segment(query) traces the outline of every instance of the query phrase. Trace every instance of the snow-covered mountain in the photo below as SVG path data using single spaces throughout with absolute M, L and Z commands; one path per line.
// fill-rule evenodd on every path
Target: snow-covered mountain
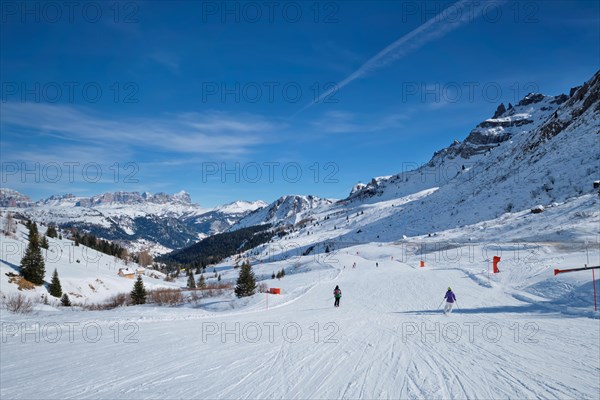
M 554 241 L 569 240 L 586 240 L 594 237 L 600 222 L 600 203 L 594 182 L 600 180 L 600 70 L 585 84 L 572 90 L 569 95 L 547 96 L 540 94 L 529 94 L 516 105 L 500 106 L 491 118 L 479 123 L 462 142 L 456 141 L 448 147 L 436 152 L 428 163 L 416 169 L 391 176 L 374 178 L 367 184 L 355 184 L 347 198 L 336 202 L 323 202 L 307 206 L 303 197 L 285 196 L 274 203 L 249 215 L 236 226 L 248 226 L 267 222 L 276 225 L 296 224 L 280 241 L 293 240 L 299 252 L 334 241 L 348 244 L 397 241 L 406 238 L 437 236 L 449 230 L 459 230 L 464 240 L 494 240 L 500 236 L 510 240 L 529 240 L 535 236 Z M 546 211 L 540 214 L 531 214 L 530 209 L 542 204 Z
M 529 94 L 515 106 L 509 104 L 508 110 L 502 103 L 498 108 L 493 117 L 478 124 L 468 135 L 464 141 L 455 140 L 451 145 L 434 153 L 432 159 L 425 165 L 414 170 L 405 172 L 389 177 L 374 178 L 369 184 L 358 184 L 352 190 L 347 200 L 376 201 L 400 197 L 423 190 L 441 186 L 456 178 L 460 173 L 468 173 L 471 177 L 475 172 L 474 168 L 477 163 L 484 164 L 495 161 L 491 154 L 505 153 L 515 140 L 521 140 L 530 135 L 551 117 L 569 97 L 565 95 L 553 96 L 545 96 L 541 94 Z
M 230 229 L 233 230 L 251 226 L 266 224 L 272 224 L 273 226 L 284 225 L 293 225 L 301 221 L 309 212 L 322 209 L 334 203 L 334 200 L 328 199 L 323 199 L 316 196 L 287 195 L 281 197 L 272 203 L 256 210 L 252 212 L 242 219 Z
M 34 204 L 29 197 L 18 192 L 14 190 L 6 188 L 0 188 L 0 207 L 28 207 Z
M 248 202 L 240 201 L 208 210 L 193 202 L 185 190 L 175 194 L 138 192 L 124 192 L 106 193 L 89 197 L 82 197 L 69 194 L 59 196 L 55 195 L 33 203 L 28 197 L 9 189 L 3 189 L 0 193 L 0 203 L 14 212 L 43 223 L 53 223 L 63 227 L 73 227 L 87 231 L 99 237 L 119 242 L 132 249 L 148 248 L 156 252 L 162 252 L 187 246 L 208 235 L 224 231 L 253 210 L 265 205 L 264 201 Z
M 243 201 L 236 201 L 234 202 L 219 206 L 211 210 L 192 217 L 193 224 L 198 227 L 201 232 L 206 232 L 206 235 L 211 235 L 217 233 L 223 232 L 229 229 L 249 214 L 266 206 L 267 203 L 260 201 L 251 202 Z

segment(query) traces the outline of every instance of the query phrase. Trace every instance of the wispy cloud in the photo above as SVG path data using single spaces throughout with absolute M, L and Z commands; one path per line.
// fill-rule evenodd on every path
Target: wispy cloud
M 184 113 L 143 118 L 114 119 L 70 106 L 33 103 L 4 103 L 2 107 L 2 120 L 0 125 L 2 129 L 13 130 L 17 128 L 54 136 L 64 140 L 101 145 L 109 143 L 111 147 L 120 146 L 172 152 L 188 154 L 210 154 L 216 157 L 223 156 L 235 156 L 249 152 L 252 148 L 264 143 L 267 139 L 267 134 L 276 130 L 279 125 L 260 116 L 249 114 L 232 115 L 220 112 Z
M 472 0 L 461 0 L 450 6 L 456 8 L 456 13 L 460 12 L 460 18 L 452 19 L 446 18 L 445 10 L 410 32 L 404 35 L 386 47 L 359 67 L 359 68 L 344 79 L 331 89 L 323 93 L 318 97 L 298 111 L 298 113 L 321 101 L 350 83 L 377 69 L 387 65 L 411 52 L 423 46 L 431 41 L 442 37 L 479 15 L 481 11 L 485 6 L 485 2 L 478 3 L 474 8 Z M 473 11 L 465 10 L 467 6 Z

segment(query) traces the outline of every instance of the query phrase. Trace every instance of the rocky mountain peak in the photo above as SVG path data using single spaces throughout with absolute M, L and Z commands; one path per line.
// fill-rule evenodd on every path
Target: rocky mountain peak
M 499 117 L 504 114 L 507 110 L 503 103 L 501 103 L 498 107 L 493 116 L 493 119 L 495 119 Z

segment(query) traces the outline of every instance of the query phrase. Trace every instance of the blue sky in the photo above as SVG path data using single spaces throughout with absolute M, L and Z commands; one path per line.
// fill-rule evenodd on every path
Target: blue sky
M 499 103 L 517 102 L 530 91 L 559 95 L 590 78 L 600 66 L 600 9 L 597 1 L 464 1 L 225 2 L 217 1 L 80 2 L 73 6 L 60 2 L 2 2 L 0 52 L 2 92 L 0 123 L 1 132 L 2 186 L 16 189 L 36 199 L 54 194 L 90 195 L 114 190 L 164 192 L 188 191 L 196 203 L 209 207 L 239 199 L 272 201 L 284 194 L 308 194 L 343 199 L 355 183 L 368 181 L 375 176 L 390 175 L 427 161 L 435 151 L 465 137 L 476 124 L 492 115 Z

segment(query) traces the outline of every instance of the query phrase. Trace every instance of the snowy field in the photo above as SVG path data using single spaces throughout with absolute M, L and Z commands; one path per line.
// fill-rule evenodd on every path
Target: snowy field
M 588 259 L 596 266 L 600 260 L 597 246 L 584 247 L 576 244 L 475 244 L 421 254 L 416 244 L 370 243 L 319 255 L 312 255 L 255 266 L 257 276 L 267 276 L 285 266 L 287 275 L 283 280 L 265 280 L 270 287 L 281 287 L 282 295 L 260 294 L 241 300 L 228 296 L 205 300 L 197 306 L 170 307 L 139 306 L 92 312 L 38 307 L 38 311 L 26 316 L 1 313 L 0 398 L 38 398 L 224 398 L 548 398 L 599 399 L 600 387 L 600 321 L 593 309 L 591 270 L 553 276 L 552 269 L 581 267 Z M 458 297 L 458 307 L 447 317 L 438 308 L 448 285 Z M 485 261 L 493 255 L 501 255 L 500 274 L 488 274 L 491 266 Z M 218 267 L 225 281 L 236 278 L 238 272 L 225 263 Z M 334 308 L 332 292 L 336 284 L 344 291 L 340 308 Z M 422 258 L 426 260 L 424 269 L 418 266 Z

